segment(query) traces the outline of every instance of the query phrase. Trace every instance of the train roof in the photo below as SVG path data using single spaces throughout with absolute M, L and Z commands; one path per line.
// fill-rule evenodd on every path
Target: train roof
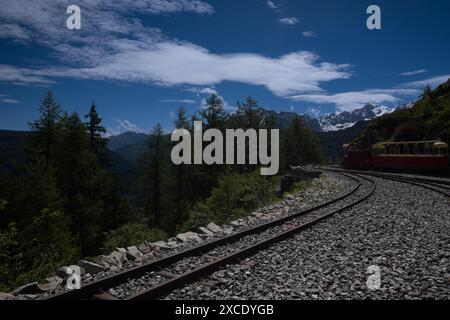
M 390 142 L 380 142 L 374 145 L 375 146 L 391 145 L 408 144 L 434 144 L 438 143 L 447 145 L 442 141 L 440 140 L 429 140 L 427 141 L 408 141 Z

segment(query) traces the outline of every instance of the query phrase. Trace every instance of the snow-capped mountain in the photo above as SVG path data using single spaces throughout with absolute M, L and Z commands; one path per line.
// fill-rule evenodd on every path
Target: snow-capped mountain
M 330 132 L 343 130 L 352 127 L 357 123 L 361 121 L 368 121 L 385 114 L 393 112 L 395 109 L 382 106 L 375 106 L 371 104 L 366 104 L 363 108 L 354 110 L 350 112 L 345 111 L 340 113 L 322 116 L 317 119 L 319 123 L 320 127 L 320 131 L 325 132 Z

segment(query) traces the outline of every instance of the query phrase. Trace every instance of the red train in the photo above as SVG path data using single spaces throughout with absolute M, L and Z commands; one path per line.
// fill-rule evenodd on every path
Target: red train
M 343 145 L 345 153 L 342 163 L 342 166 L 347 169 L 356 170 L 367 170 L 371 169 L 394 170 L 429 171 L 444 171 L 449 169 L 448 145 L 441 141 L 437 140 L 435 141 L 390 142 L 378 143 L 373 145 L 371 149 L 363 150 L 356 149 L 354 145 Z

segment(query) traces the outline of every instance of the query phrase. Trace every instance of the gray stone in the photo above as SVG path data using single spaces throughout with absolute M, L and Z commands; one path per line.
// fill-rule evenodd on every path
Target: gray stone
M 116 265 L 121 266 L 126 262 L 128 261 L 126 254 L 118 251 L 115 251 L 108 255 L 112 257 L 117 261 Z
M 234 221 L 230 222 L 230 224 L 236 227 L 238 227 L 242 224 L 240 222 L 236 220 L 237 221 Z
M 120 252 L 124 254 L 126 254 L 127 253 L 127 249 L 123 248 L 116 248 L 116 251 Z
M 136 246 L 129 246 L 131 247 L 127 247 L 127 251 L 126 254 L 127 258 L 131 260 L 135 260 L 140 257 L 143 256 L 142 252 L 140 252 Z
M 152 243 L 153 246 L 157 248 L 164 249 L 171 249 L 171 247 L 164 241 L 160 241 Z
M 97 257 L 97 260 L 100 264 L 100 260 L 101 261 L 109 265 L 116 265 L 117 263 L 117 261 L 113 256 L 109 255 L 101 255 Z
M 205 234 L 209 236 L 213 236 L 213 232 L 212 232 L 208 229 L 204 227 L 199 227 L 199 230 Z
M 140 255 L 142 254 L 136 246 L 129 246 L 131 247 L 127 247 L 127 251 L 132 253 Z
M 215 223 L 212 222 L 207 225 L 207 228 L 214 233 L 222 232 L 223 231 L 222 228 L 215 224 Z
M 190 231 L 188 232 L 179 234 L 175 237 L 179 240 L 183 242 L 196 241 L 200 242 L 201 240 L 198 235 L 197 233 L 191 232 Z
M 64 281 L 63 280 L 61 277 L 57 276 L 51 276 L 53 277 L 49 277 L 44 280 L 47 282 L 55 282 L 59 284 L 60 284 Z
M 143 253 L 147 253 L 151 251 L 151 249 L 145 242 L 141 244 L 138 247 L 139 251 L 141 251 Z
M 76 265 L 71 265 L 68 267 L 72 269 L 73 270 L 77 270 L 75 269 L 79 268 L 80 275 L 83 276 L 87 273 L 86 272 L 84 268 L 80 266 Z
M 127 261 L 126 253 L 124 253 L 117 251 L 115 251 L 106 256 L 104 255 L 98 256 L 97 260 L 98 259 L 101 260 L 105 262 L 111 266 L 113 265 L 120 266 Z
M 9 300 L 16 300 L 16 297 L 13 295 L 8 293 L 0 292 L 0 301 Z
M 81 260 L 76 264 L 81 267 L 88 273 L 92 274 L 96 274 L 100 272 L 105 271 L 106 268 L 98 264 L 85 260 Z
M 40 290 L 38 282 L 32 282 L 34 283 L 29 283 L 24 285 L 17 288 L 11 292 L 12 295 L 25 294 L 32 294 L 41 293 L 42 291 Z
M 60 268 L 59 268 L 56 273 L 58 277 L 62 278 L 63 279 L 67 277 L 68 275 L 67 271 L 66 273 L 67 267 L 68 266 L 64 266 Z
M 38 285 L 39 289 L 43 292 L 54 291 L 60 284 L 60 282 L 54 281 L 45 281 L 47 282 Z M 62 283 L 62 278 L 61 281 Z M 49 277 L 48 279 L 50 279 Z

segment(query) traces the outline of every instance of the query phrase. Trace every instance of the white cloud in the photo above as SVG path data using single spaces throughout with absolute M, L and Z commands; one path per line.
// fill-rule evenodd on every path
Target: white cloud
M 450 79 L 450 74 L 446 74 L 448 75 L 443 75 L 430 78 L 418 81 L 410 82 L 403 84 L 402 87 L 420 88 L 424 88 L 425 86 L 429 85 L 432 87 L 436 87 Z
M 190 99 L 162 99 L 161 102 L 166 103 L 174 103 L 189 104 L 193 104 L 197 101 Z
M 8 65 L 0 65 L 0 82 L 9 82 L 15 84 L 50 84 L 55 82 L 46 77 L 45 72 L 33 69 L 16 67 Z
M 202 88 L 197 88 L 193 87 L 195 88 L 189 88 L 186 90 L 197 94 L 198 97 L 201 94 L 209 95 L 214 94 L 218 94 L 217 90 L 214 90 L 216 89 L 210 87 Z
M 317 35 L 314 31 L 310 30 L 312 31 L 306 31 L 302 32 L 302 35 L 305 37 L 317 37 Z
M 418 69 L 420 70 L 409 71 L 401 73 L 402 76 L 411 76 L 420 74 L 425 73 L 429 70 L 423 69 Z
M 281 24 L 288 25 L 295 25 L 299 23 L 299 19 L 295 17 L 287 17 L 285 18 L 280 18 L 279 21 Z
M 347 92 L 335 94 L 309 94 L 292 96 L 290 98 L 296 101 L 302 101 L 320 104 L 334 104 L 339 111 L 352 111 L 361 107 L 368 103 L 375 104 L 394 104 L 399 102 L 401 96 L 414 96 L 420 93 L 420 90 L 412 89 L 372 89 L 370 90 L 351 92 Z
M 222 100 L 223 103 L 224 109 L 230 112 L 234 112 L 236 109 L 236 107 L 231 105 L 227 102 L 223 96 L 221 96 L 218 92 L 214 90 L 216 92 L 211 92 L 208 96 L 211 94 L 216 94 L 220 100 Z M 204 109 L 206 105 L 206 99 L 208 98 L 204 98 L 201 100 L 200 107 L 202 109 Z
M 218 94 L 218 93 L 215 89 L 211 88 L 205 88 L 201 90 L 200 89 L 199 93 L 210 95 L 214 94 Z
M 267 6 L 272 9 L 277 9 L 278 7 L 273 1 L 269 0 L 267 1 L 266 2 Z
M 22 103 L 18 100 L 9 98 L 3 98 L 0 100 L 2 103 L 11 104 L 19 104 Z
M 31 69 L 16 68 L 9 66 L 11 78 L 3 74 L 0 81 L 49 82 L 42 76 L 53 77 L 70 77 L 82 79 L 113 80 L 129 82 L 146 82 L 166 86 L 189 85 L 196 86 L 207 85 L 215 85 L 227 81 L 263 86 L 278 96 L 284 96 L 304 92 L 321 91 L 320 83 L 340 79 L 346 79 L 350 77 L 348 70 L 349 65 L 319 62 L 319 57 L 310 52 L 295 52 L 276 58 L 271 58 L 254 54 L 228 54 L 220 55 L 211 53 L 207 50 L 189 43 L 179 43 L 166 41 L 155 44 L 119 42 L 115 53 L 98 57 L 92 54 L 88 62 L 94 66 L 77 68 L 63 67 L 57 67 L 37 70 Z
M 111 136 L 118 135 L 127 132 L 129 132 L 146 133 L 146 130 L 141 128 L 135 124 L 134 124 L 127 120 L 124 120 L 116 119 L 116 126 L 113 128 L 107 128 L 107 136 Z
M 146 2 L 144 11 L 146 11 L 157 14 L 166 13 L 182 12 L 183 11 L 196 13 L 201 14 L 210 14 L 214 13 L 214 8 L 209 4 L 205 2 L 197 0 L 148 0 L 142 2 Z
M 322 115 L 322 110 L 318 107 L 309 107 L 306 112 L 306 114 L 313 117 L 313 118 L 317 118 Z
M 147 0 L 135 1 L 127 0 L 111 3 L 104 0 L 80 0 L 79 4 L 83 11 L 82 29 L 78 33 L 63 27 L 66 16 L 59 13 L 65 11 L 66 0 L 38 0 L 30 2 L 25 0 L 5 0 L 0 16 L 0 24 L 16 25 L 27 35 L 27 42 L 47 46 L 60 64 L 51 67 L 29 68 L 0 65 L 0 81 L 19 84 L 52 84 L 56 78 L 73 78 L 148 83 L 163 86 L 204 86 L 208 88 L 227 81 L 262 86 L 279 96 L 321 91 L 321 83 L 350 77 L 349 65 L 321 62 L 318 56 L 310 52 L 294 52 L 276 58 L 255 54 L 243 53 L 221 54 L 210 53 L 207 49 L 188 42 L 167 39 L 160 30 L 142 25 L 139 19 L 129 17 L 129 12 L 139 12 L 143 14 L 168 13 L 182 11 L 189 11 L 199 13 L 207 13 L 214 9 L 207 4 L 196 0 Z M 8 37 L 17 37 L 17 31 L 8 33 Z M 295 18 L 287 18 L 288 24 L 299 20 Z

